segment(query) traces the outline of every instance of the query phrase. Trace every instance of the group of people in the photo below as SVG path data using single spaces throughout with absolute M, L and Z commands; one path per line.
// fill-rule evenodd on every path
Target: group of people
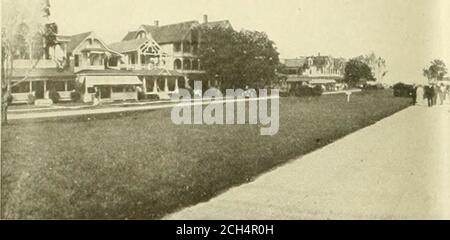
M 430 107 L 437 105 L 450 104 L 450 85 L 445 85 L 442 83 L 438 84 L 431 84 L 423 86 L 419 85 L 414 87 L 413 96 L 413 104 L 422 105 L 426 105 Z

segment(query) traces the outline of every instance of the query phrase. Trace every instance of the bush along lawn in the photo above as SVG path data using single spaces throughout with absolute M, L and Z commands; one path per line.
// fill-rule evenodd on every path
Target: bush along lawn
M 35 218 L 52 219 L 158 219 L 171 212 L 209 199 L 233 186 L 245 183 L 277 166 L 330 143 L 348 134 L 386 117 L 408 106 L 411 99 L 393 97 L 392 91 L 382 90 L 353 94 L 351 102 L 347 104 L 345 94 L 306 98 L 289 97 L 280 99 L 280 130 L 276 136 L 260 136 L 260 126 L 254 125 L 175 125 L 171 122 L 169 109 L 155 111 L 75 117 L 49 120 L 14 122 L 3 128 L 2 135 L 2 217 L 12 219 Z

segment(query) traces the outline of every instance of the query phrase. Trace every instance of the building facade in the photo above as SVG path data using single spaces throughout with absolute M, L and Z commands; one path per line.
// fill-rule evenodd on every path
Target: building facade
M 229 21 L 223 21 L 209 22 L 207 15 L 203 15 L 203 22 L 192 21 L 160 26 L 158 20 L 152 25 L 141 25 L 137 30 L 128 32 L 121 42 L 106 44 L 95 32 L 87 32 L 70 36 L 57 36 L 58 44 L 51 49 L 49 59 L 18 59 L 14 60 L 13 83 L 18 83 L 12 89 L 13 103 L 28 103 L 35 100 L 49 100 L 57 93 L 60 101 L 70 101 L 73 97 L 73 91 L 79 93 L 83 102 L 93 102 L 96 97 L 102 101 L 137 100 L 141 91 L 146 95 L 156 95 L 161 99 L 170 99 L 170 94 L 176 93 L 179 88 L 192 87 L 195 80 L 204 80 L 205 72 L 202 68 L 198 55 L 198 51 L 201 46 L 201 37 L 198 30 L 199 26 L 222 27 L 231 28 Z
M 280 73 L 285 74 L 289 85 L 313 85 L 311 86 L 319 85 L 323 87 L 325 91 L 331 91 L 338 90 L 335 84 L 343 79 L 346 60 L 342 58 L 334 58 L 330 56 L 321 56 L 320 53 L 316 56 L 304 56 L 293 59 L 284 59 L 282 62 L 283 66 L 279 71 Z

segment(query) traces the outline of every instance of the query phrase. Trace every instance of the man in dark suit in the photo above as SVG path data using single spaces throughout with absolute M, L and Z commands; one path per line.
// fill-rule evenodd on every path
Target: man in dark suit
M 416 105 L 417 101 L 417 87 L 414 83 L 413 85 L 411 94 L 412 100 L 413 100 L 412 105 Z
M 433 95 L 434 91 L 433 89 L 430 85 L 426 85 L 424 88 L 424 95 L 427 99 L 428 106 L 431 107 L 433 106 Z

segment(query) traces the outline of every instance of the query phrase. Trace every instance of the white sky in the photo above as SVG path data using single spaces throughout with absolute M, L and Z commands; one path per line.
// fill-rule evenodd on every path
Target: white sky
M 422 70 L 432 59 L 441 58 L 450 66 L 450 1 L 446 0 L 51 0 L 52 17 L 58 24 L 62 34 L 73 34 L 89 31 L 95 31 L 107 42 L 120 41 L 127 31 L 136 29 L 140 24 L 153 24 L 154 20 L 159 20 L 161 25 L 192 20 L 202 21 L 202 14 L 208 14 L 210 21 L 229 19 L 236 30 L 243 29 L 264 31 L 275 41 L 282 58 L 291 58 L 299 56 L 317 54 L 339 56 L 348 58 L 369 53 L 373 51 L 387 60 L 389 72 L 387 77 L 391 81 L 418 82 L 422 80 Z

